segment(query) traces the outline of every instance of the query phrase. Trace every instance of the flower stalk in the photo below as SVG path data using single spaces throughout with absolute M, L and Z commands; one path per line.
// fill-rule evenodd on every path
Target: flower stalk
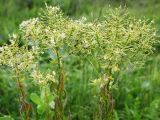
M 21 77 L 20 78 L 20 73 L 18 69 L 16 71 L 17 85 L 18 88 L 20 93 L 19 95 L 20 109 L 20 113 L 23 119 L 28 120 L 30 120 L 30 115 L 29 114 L 31 110 L 31 105 L 26 102 L 26 96 L 23 84 L 22 84 L 20 79 Z
M 64 110 L 62 100 L 63 95 L 64 91 L 64 78 L 63 67 L 61 62 L 61 58 L 59 52 L 59 48 L 57 47 L 56 46 L 55 50 L 57 58 L 58 70 L 58 78 L 57 93 L 57 97 L 55 101 L 55 119 L 58 120 L 63 120 L 64 114 Z

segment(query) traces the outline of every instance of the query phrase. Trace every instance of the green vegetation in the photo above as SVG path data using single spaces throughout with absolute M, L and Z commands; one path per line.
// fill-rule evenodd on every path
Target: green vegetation
M 24 117 L 28 114 L 34 118 L 32 119 L 40 119 L 45 120 L 49 119 L 48 112 L 51 117 L 56 115 L 59 116 L 59 112 L 53 113 L 48 107 L 54 108 L 54 104 L 53 101 L 56 101 L 56 97 L 51 94 L 52 90 L 48 88 L 48 81 L 52 80 L 53 84 L 59 76 L 63 76 L 65 80 L 65 90 L 62 89 L 63 97 L 56 91 L 53 95 L 58 95 L 64 105 L 64 112 L 66 119 L 81 120 L 101 119 L 96 112 L 98 112 L 99 102 L 99 86 L 96 81 L 96 86 L 93 86 L 92 80 L 97 78 L 98 76 L 97 70 L 103 73 L 103 69 L 100 69 L 97 61 L 96 60 L 97 56 L 90 56 L 89 53 L 95 49 L 97 52 L 101 53 L 94 43 L 91 48 L 96 47 L 87 51 L 84 48 L 82 53 L 78 53 L 83 49 L 76 49 L 68 41 L 66 45 L 75 51 L 69 51 L 75 54 L 70 56 L 72 57 L 66 58 L 66 54 L 70 49 L 66 49 L 64 56 L 63 64 L 65 73 L 64 75 L 60 72 L 62 68 L 57 71 L 58 66 L 52 66 L 57 64 L 56 60 L 57 57 L 50 51 L 44 51 L 44 54 L 40 56 L 38 70 L 30 76 L 30 72 L 23 70 L 30 65 L 32 70 L 35 67 L 30 64 L 38 59 L 30 58 L 31 61 L 25 61 L 25 65 L 21 66 L 23 75 L 15 70 L 12 71 L 5 66 L 1 66 L 0 73 L 0 120 L 21 119 L 19 111 L 23 112 Z M 119 73 L 119 64 L 117 68 L 118 61 L 112 60 L 115 64 L 111 65 L 114 69 L 112 71 L 118 72 L 118 80 L 110 90 L 112 94 L 113 100 L 109 102 L 114 102 L 114 120 L 159 120 L 160 118 L 160 61 L 159 48 L 159 44 L 155 44 L 156 48 L 155 54 L 146 59 L 142 54 L 130 58 L 131 62 L 136 62 L 137 58 L 143 63 L 143 58 L 146 62 L 142 68 L 134 69 L 130 65 L 127 70 L 122 70 Z M 150 22 L 153 18 L 155 21 L 155 25 L 159 35 L 160 17 L 158 12 L 160 9 L 160 2 L 157 0 L 137 0 L 133 1 L 129 0 L 76 0 L 47 0 L 48 5 L 59 5 L 62 9 L 65 15 L 69 16 L 73 19 L 81 18 L 83 16 L 87 17 L 87 22 L 103 23 L 105 11 L 110 9 L 108 4 L 110 4 L 112 8 L 126 5 L 130 13 L 138 18 L 144 19 L 149 18 Z M 23 21 L 38 16 L 37 12 L 46 7 L 43 0 L 0 0 L 0 45 L 6 43 L 11 44 L 9 40 L 18 39 L 17 43 L 21 46 L 25 45 L 26 35 L 26 29 L 23 23 L 21 26 L 21 33 L 19 30 L 19 24 Z M 67 17 L 67 21 L 62 19 L 61 24 L 55 25 L 56 29 L 63 29 L 64 34 L 60 34 L 62 38 L 66 37 L 70 30 L 66 29 L 65 25 L 68 25 L 76 27 L 78 25 L 69 22 Z M 23 47 L 17 48 L 17 44 L 16 46 L 12 46 L 15 53 L 19 52 L 19 54 L 24 55 L 27 59 L 32 56 L 39 55 L 39 51 L 34 50 L 34 55 L 32 52 L 28 54 Z M 17 79 L 16 75 L 20 78 L 23 84 L 22 85 L 24 89 L 26 97 L 23 102 L 23 89 L 19 95 L 19 89 L 17 89 L 17 83 L 13 79 Z M 34 27 L 34 35 L 31 31 L 29 37 L 38 37 L 38 39 L 42 39 L 47 36 L 43 36 L 44 31 L 36 36 L 37 28 L 42 26 L 36 26 L 36 30 Z M 148 41 L 148 46 L 152 46 L 152 41 L 149 42 L 152 31 L 139 40 Z M 86 34 L 90 29 L 86 27 L 84 30 L 83 37 L 86 38 L 91 37 Z M 9 61 L 15 61 L 16 58 L 12 57 L 3 62 L 11 65 Z M 42 87 L 34 83 L 32 79 L 39 79 Z M 141 28 L 142 34 L 147 33 L 148 27 L 145 29 Z M 71 33 L 78 39 L 82 37 L 75 33 Z M 26 24 L 28 25 L 37 20 L 33 19 Z M 110 28 L 111 35 L 115 35 L 114 30 Z M 60 112 L 61 106 L 57 106 L 56 110 Z M 113 78 L 117 76 L 117 73 L 111 74 Z M 118 59 L 119 54 L 115 54 L 114 58 Z M 44 17 L 44 21 L 46 20 L 49 25 L 49 20 Z M 149 48 L 141 50 L 145 53 Z M 142 25 L 135 22 L 134 26 Z M 59 46 L 64 44 L 57 41 Z M 8 34 L 13 34 L 13 36 L 8 37 Z M 122 24 L 128 24 L 127 20 Z M 48 33 L 47 38 L 52 37 Z M 100 84 L 106 84 L 103 80 Z M 2 56 L 0 60 L 1 62 L 4 58 Z M 110 19 L 112 24 L 114 19 Z M 77 33 L 81 33 L 77 28 Z M 80 43 L 77 47 L 82 47 Z M 42 82 L 39 76 L 42 76 Z M 19 96 L 22 97 L 19 102 Z M 145 48 L 144 45 L 140 45 L 140 46 Z M 94 30 L 97 26 L 93 26 Z M 94 32 L 92 37 L 94 40 Z M 109 48 L 105 48 L 105 50 L 109 50 Z M 123 63 L 127 65 L 127 61 Z M 53 69 L 55 73 L 50 71 Z M 109 79 L 113 79 L 109 75 Z M 47 98 L 45 93 L 47 90 Z M 111 43 L 114 47 L 114 42 Z M 81 21 L 85 20 L 83 17 Z M 50 45 L 48 42 L 46 46 Z M 56 120 L 61 119 L 57 117 Z M 12 52 L 12 50 L 6 54 Z M 16 65 L 12 68 L 16 68 Z M 99 79 L 97 79 L 97 80 L 99 84 Z M 45 46 L 42 47 L 44 50 Z M 43 82 L 45 78 L 45 83 Z M 142 43 L 140 42 L 136 44 Z

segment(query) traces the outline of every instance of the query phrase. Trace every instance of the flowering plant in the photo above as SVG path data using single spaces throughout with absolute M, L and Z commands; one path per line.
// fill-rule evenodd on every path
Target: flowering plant
M 45 119 L 49 119 L 53 118 L 57 120 L 65 119 L 62 99 L 65 92 L 64 85 L 65 84 L 64 80 L 65 76 L 64 65 L 64 59 L 70 57 L 71 55 L 76 56 L 80 56 L 84 58 L 92 57 L 99 65 L 100 72 L 99 77 L 91 83 L 98 86 L 100 90 L 100 98 L 101 108 L 100 113 L 103 119 L 112 118 L 112 110 L 113 105 L 111 104 L 112 98 L 110 91 L 112 84 L 116 82 L 118 73 L 129 66 L 138 67 L 143 65 L 143 64 L 146 59 L 146 57 L 153 53 L 154 47 L 153 47 L 156 42 L 156 32 L 154 27 L 153 29 L 153 22 L 148 20 L 140 20 L 133 17 L 125 10 L 120 8 L 114 9 L 115 10 L 110 9 L 108 13 L 102 18 L 102 20 L 90 22 L 84 17 L 78 20 L 74 20 L 64 16 L 62 12 L 59 7 L 46 6 L 46 9 L 40 12 L 39 17 L 24 21 L 20 24 L 19 31 L 20 33 L 18 35 L 14 34 L 10 37 L 10 45 L 5 45 L 0 48 L 0 65 L 7 65 L 15 72 L 21 93 L 21 103 L 24 108 L 25 109 L 21 111 L 24 118 L 29 119 L 29 108 L 25 101 L 25 93 L 21 84 L 22 80 L 20 80 L 20 76 L 25 72 L 29 73 L 35 84 L 48 93 L 43 99 L 49 100 L 45 106 L 39 102 L 40 97 L 34 94 L 31 95 L 31 100 L 37 104 L 37 105 L 41 104 L 41 107 L 36 107 L 40 111 L 44 111 L 41 114 L 45 112 Z M 51 56 L 47 56 L 51 59 L 49 62 L 55 61 L 54 67 L 46 72 L 42 72 L 40 68 L 40 62 L 44 54 L 48 53 Z M 50 103 L 54 104 L 54 107 L 50 108 Z M 52 110 L 54 111 L 54 114 L 51 114 Z M 92 63 L 92 59 L 90 62 Z

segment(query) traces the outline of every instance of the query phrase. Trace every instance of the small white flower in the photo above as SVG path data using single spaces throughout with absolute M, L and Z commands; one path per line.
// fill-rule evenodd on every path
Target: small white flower
M 55 77 L 56 74 L 54 70 L 52 73 Z
M 87 18 L 83 16 L 81 19 L 84 23 L 87 19 Z
M 26 66 L 25 65 L 24 63 L 20 63 L 18 66 L 18 69 L 22 69 Z
M 50 41 L 54 46 L 55 44 L 55 39 L 53 38 L 51 38 Z
M 156 32 L 155 33 L 154 31 L 153 36 L 156 36 Z
M 0 47 L 0 52 L 1 52 L 5 49 L 3 47 Z
M 63 33 L 60 35 L 61 39 L 67 38 L 66 37 L 65 33 Z
M 55 102 L 53 101 L 52 100 L 49 104 L 52 110 L 53 109 L 55 108 Z
M 17 36 L 18 35 L 14 34 L 12 35 L 15 40 L 17 37 Z
M 47 29 L 43 30 L 47 33 L 49 33 L 49 30 Z
M 29 21 L 23 21 L 19 26 L 20 30 L 21 30 L 25 27 L 27 26 L 28 22 Z
M 33 18 L 26 21 L 23 21 L 20 25 L 19 27 L 21 31 L 22 30 L 25 28 L 32 29 L 30 28 L 32 27 L 40 20 L 37 18 Z M 27 30 L 28 29 L 26 29 L 26 30 Z

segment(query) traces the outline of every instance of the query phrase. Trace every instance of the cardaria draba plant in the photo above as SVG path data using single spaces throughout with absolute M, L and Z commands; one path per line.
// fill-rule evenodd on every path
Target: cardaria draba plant
M 133 17 L 129 15 L 126 10 L 119 8 L 110 11 L 104 16 L 102 20 L 90 22 L 83 18 L 78 20 L 74 20 L 64 16 L 59 7 L 46 6 L 46 9 L 41 11 L 38 17 L 25 21 L 20 24 L 20 31 L 19 35 L 13 35 L 11 39 L 11 43 L 9 45 L 5 45 L 0 48 L 0 64 L 9 66 L 16 73 L 17 79 L 25 72 L 27 72 L 33 80 L 36 85 L 39 86 L 41 91 L 46 91 L 46 97 L 40 97 L 36 94 L 31 94 L 31 100 L 37 104 L 37 108 L 40 114 L 45 116 L 41 119 L 49 119 L 61 120 L 65 119 L 64 113 L 64 109 L 63 100 L 65 91 L 64 82 L 65 75 L 64 66 L 65 58 L 72 56 L 81 56 L 81 58 L 93 58 L 99 65 L 99 72 L 96 80 L 93 80 L 92 84 L 96 85 L 99 89 L 100 95 L 99 101 L 100 107 L 98 119 L 113 119 L 113 99 L 110 90 L 112 86 L 116 81 L 119 72 L 125 69 L 129 66 L 142 66 L 147 56 L 151 54 L 153 50 L 153 46 L 156 42 L 156 34 L 155 30 L 152 26 L 153 22 L 149 22 L 149 20 L 140 20 Z M 43 55 L 48 53 L 54 57 L 47 56 L 49 60 L 48 62 L 52 64 L 53 62 L 53 67 L 47 72 L 42 72 L 40 68 L 40 61 Z M 28 109 L 25 110 L 25 117 L 29 119 Z M 90 64 L 94 61 L 90 60 Z M 39 99 L 43 98 L 43 100 Z
M 29 114 L 31 107 L 26 101 L 26 94 L 22 82 L 25 78 L 24 72 L 28 71 L 32 69 L 35 63 L 35 60 L 38 53 L 37 53 L 35 49 L 33 52 L 33 49 L 28 49 L 28 45 L 27 47 L 26 45 L 20 46 L 19 42 L 19 36 L 15 35 L 17 34 L 12 34 L 14 35 L 10 36 L 10 43 L 9 45 L 5 45 L 0 48 L 0 65 L 6 65 L 10 67 L 13 71 L 16 76 L 17 85 L 19 89 L 20 93 L 19 101 L 20 103 L 20 112 L 24 119 L 28 120 L 29 119 Z

